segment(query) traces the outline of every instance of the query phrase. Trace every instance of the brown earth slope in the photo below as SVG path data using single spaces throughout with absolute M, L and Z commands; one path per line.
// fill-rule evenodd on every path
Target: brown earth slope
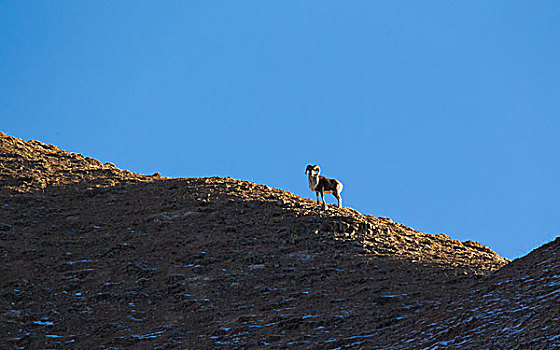
M 481 280 L 471 288 L 462 291 L 450 299 L 445 307 L 439 312 L 428 319 L 422 319 L 400 335 L 402 345 L 412 342 L 422 348 L 449 347 L 461 349 L 468 345 L 472 348 L 510 349 L 518 347 L 522 349 L 547 349 L 560 348 L 560 238 L 539 248 L 528 255 L 509 264 L 487 279 Z
M 310 200 L 263 185 L 227 178 L 199 178 L 173 179 L 135 174 L 37 141 L 24 141 L 0 133 L 0 348 L 261 348 L 292 347 L 324 349 L 345 347 L 362 348 L 434 348 L 461 343 L 460 348 L 481 348 L 479 344 L 497 344 L 509 348 L 524 347 L 537 339 L 541 347 L 559 345 L 558 308 L 546 306 L 557 299 L 558 273 L 545 279 L 525 281 L 530 287 L 514 290 L 510 305 L 491 301 L 486 294 L 512 290 L 507 273 L 516 273 L 519 260 L 496 273 L 492 273 L 509 262 L 478 242 L 460 242 L 449 237 L 422 233 L 384 218 L 363 215 L 349 208 L 321 210 Z M 525 290 L 545 306 L 531 309 L 519 304 Z M 495 331 L 505 320 L 498 315 L 515 316 L 524 323 Z M 491 324 L 482 316 L 501 306 Z M 559 260 L 554 260 L 548 268 L 554 271 Z M 484 301 L 477 310 L 470 302 Z M 523 308 L 509 314 L 507 307 Z M 529 272 L 546 269 L 544 263 Z M 453 330 L 442 335 L 441 326 Z

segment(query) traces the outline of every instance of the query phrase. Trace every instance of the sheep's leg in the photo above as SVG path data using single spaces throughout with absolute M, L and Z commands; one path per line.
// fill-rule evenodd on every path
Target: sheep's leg
M 316 191 L 317 200 L 317 204 L 320 204 L 319 197 L 319 191 Z
M 341 208 L 342 208 L 342 200 L 340 194 L 337 192 L 333 192 L 333 194 L 338 201 L 338 207 Z
M 320 191 L 321 195 L 322 203 L 322 208 L 325 209 L 326 205 L 324 199 L 324 194 L 322 190 Z

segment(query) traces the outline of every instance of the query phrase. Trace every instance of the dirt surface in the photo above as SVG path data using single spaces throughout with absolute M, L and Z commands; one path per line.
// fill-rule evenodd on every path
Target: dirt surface
M 36 141 L 25 141 L 0 133 L 0 348 L 26 349 L 61 348 L 141 349 L 194 348 L 301 348 L 324 349 L 349 348 L 385 349 L 444 348 L 477 349 L 560 348 L 558 239 L 525 257 L 511 263 L 480 243 L 456 241 L 445 235 L 426 234 L 384 218 L 365 216 L 349 208 L 321 210 L 313 201 L 267 186 L 229 178 L 196 178 L 174 179 L 136 174 Z

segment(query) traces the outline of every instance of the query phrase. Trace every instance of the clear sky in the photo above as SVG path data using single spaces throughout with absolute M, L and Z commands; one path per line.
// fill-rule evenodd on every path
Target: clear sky
M 480 241 L 507 258 L 518 258 L 560 234 L 560 3 L 556 1 L 76 1 L 5 1 L 0 1 L 0 130 L 18 138 L 41 140 L 136 172 L 176 177 L 227 176 L 262 183 L 312 198 L 304 171 L 307 164 L 320 164 L 325 176 L 339 178 L 344 184 L 343 203 L 369 215 L 385 216 L 428 233 L 445 233 L 455 239 Z

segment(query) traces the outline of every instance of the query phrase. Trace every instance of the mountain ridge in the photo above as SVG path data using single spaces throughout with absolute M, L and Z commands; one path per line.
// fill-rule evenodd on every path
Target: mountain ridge
M 296 346 L 310 348 L 364 347 L 373 348 L 425 348 L 458 341 L 421 335 L 433 331 L 424 318 L 444 321 L 460 309 L 442 310 L 441 305 L 459 305 L 454 295 L 467 295 L 481 285 L 491 287 L 492 280 L 513 263 L 478 242 L 454 240 L 445 235 L 425 234 L 386 218 L 364 215 L 350 208 L 321 210 L 313 201 L 269 186 L 228 178 L 191 178 L 175 179 L 137 174 L 37 141 L 25 141 L 0 133 L 0 195 L 2 215 L 0 227 L 3 285 L 0 324 L 6 327 L 8 347 L 100 346 L 104 348 L 152 347 L 157 348 L 191 347 L 248 348 Z M 461 348 L 480 345 L 480 339 L 467 338 Z M 547 283 L 554 287 L 555 275 L 545 274 Z M 551 324 L 548 331 L 559 332 Z M 412 341 L 405 334 L 416 334 Z
M 67 152 L 53 145 L 47 145 L 39 141 L 25 141 L 3 134 L 3 143 L 12 142 L 15 146 L 16 152 L 4 152 L 3 158 L 20 158 L 20 163 L 10 166 L 18 169 L 18 173 L 7 174 L 5 164 L 2 170 L 2 181 L 6 182 L 3 187 L 17 192 L 38 191 L 44 192 L 47 187 L 74 184 L 84 182 L 91 186 L 100 187 L 114 186 L 120 182 L 137 182 L 158 180 L 167 181 L 183 180 L 162 177 L 157 173 L 150 176 L 138 174 L 125 170 L 118 169 L 114 164 L 110 163 L 103 164 L 95 159 L 76 153 Z M 334 224 L 338 230 L 356 232 L 376 228 L 385 232 L 406 232 L 427 235 L 401 224 L 395 223 L 389 218 L 364 215 L 348 206 L 338 212 L 354 220 L 353 226 L 342 223 Z M 276 195 L 275 199 L 279 201 L 297 201 L 312 205 L 313 201 L 309 199 L 297 196 L 289 192 L 267 186 L 230 178 L 208 177 L 210 178 L 191 178 L 198 181 L 213 182 L 228 181 L 230 185 L 237 184 L 243 187 L 249 186 L 270 193 L 261 193 L 260 199 Z M 490 254 L 499 261 L 503 259 L 505 263 L 510 260 L 501 257 L 485 246 L 477 242 L 471 241 L 462 242 L 450 239 L 446 234 L 439 234 L 428 237 L 444 241 L 449 241 L 467 248 Z M 337 209 L 330 205 L 327 213 L 337 213 Z M 56 158 L 57 162 L 45 162 L 44 158 Z M 47 153 L 47 157 L 43 155 L 39 157 L 39 161 L 35 160 L 37 153 Z M 247 191 L 242 191 L 242 195 L 248 195 Z M 34 152 L 29 152 L 30 147 Z

